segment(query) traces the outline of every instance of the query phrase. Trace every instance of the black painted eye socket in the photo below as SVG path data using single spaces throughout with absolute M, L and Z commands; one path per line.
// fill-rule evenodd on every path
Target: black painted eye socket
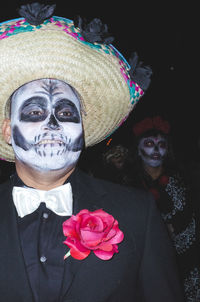
M 36 117 L 44 115 L 44 112 L 39 110 L 32 110 L 34 111 L 30 111 L 27 115 L 34 117 Z
M 56 103 L 55 110 L 55 115 L 58 121 L 59 120 L 61 122 L 69 122 L 78 123 L 80 122 L 80 118 L 79 113 L 74 103 L 69 100 L 65 99 L 63 99 Z
M 63 117 L 70 117 L 74 114 L 68 110 L 61 110 L 63 111 L 59 111 L 57 114 L 58 116 Z
M 60 112 L 55 112 L 55 115 L 57 119 L 61 122 L 70 122 L 79 123 L 80 121 L 79 114 L 74 113 L 76 112 L 71 112 L 67 110 L 65 111 Z
M 42 115 L 44 113 L 42 112 L 38 110 L 39 111 L 35 110 L 30 112 L 27 114 L 32 115 Z
M 37 122 L 45 120 L 48 115 L 47 108 L 46 100 L 44 98 L 36 96 L 37 97 L 32 97 L 24 102 L 20 110 L 20 120 L 26 122 Z
M 145 140 L 144 142 L 144 146 L 147 147 L 153 147 L 154 145 L 154 144 L 153 140 Z
M 160 143 L 159 141 L 159 147 L 163 149 L 166 149 L 167 147 L 167 143 L 165 141 L 161 141 Z
M 46 111 L 39 109 L 26 110 L 28 109 L 27 107 L 25 111 L 24 109 L 21 113 L 20 116 L 20 120 L 26 122 L 37 122 L 45 120 L 48 114 Z

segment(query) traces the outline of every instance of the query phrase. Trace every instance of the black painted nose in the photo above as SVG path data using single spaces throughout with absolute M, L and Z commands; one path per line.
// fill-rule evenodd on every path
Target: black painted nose
M 157 145 L 154 146 L 154 151 L 157 152 L 159 151 L 159 146 Z
M 57 121 L 54 115 L 52 114 L 50 117 L 50 118 L 47 124 L 48 128 L 52 129 L 53 130 L 59 130 L 60 128 L 60 126 Z

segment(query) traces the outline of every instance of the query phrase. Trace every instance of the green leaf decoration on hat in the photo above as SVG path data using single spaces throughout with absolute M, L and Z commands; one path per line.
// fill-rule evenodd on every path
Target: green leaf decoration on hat
M 56 5 L 47 5 L 41 4 L 37 2 L 35 2 L 30 4 L 24 5 L 22 5 L 18 11 L 20 16 L 25 18 L 27 22 L 31 24 L 36 26 L 42 24 L 44 21 L 45 20 L 49 18 L 53 15 Z
M 130 73 L 132 80 L 138 84 L 144 91 L 146 91 L 150 84 L 151 80 L 152 70 L 150 67 L 151 66 L 144 66 L 142 61 L 139 62 L 139 58 L 136 52 L 133 52 L 130 57 L 129 62 L 131 69 L 130 68 Z
M 86 41 L 92 43 L 109 44 L 110 44 L 114 41 L 114 37 L 110 36 L 109 32 L 108 31 L 108 27 L 105 23 L 104 25 L 101 20 L 97 18 L 93 19 L 91 22 L 87 23 L 87 21 L 79 16 L 77 16 L 74 21 L 74 25 L 80 29 L 81 34 Z

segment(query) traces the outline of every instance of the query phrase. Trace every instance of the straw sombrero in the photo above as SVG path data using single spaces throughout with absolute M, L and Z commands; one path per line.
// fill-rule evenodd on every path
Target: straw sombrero
M 112 133 L 126 118 L 144 92 L 143 87 L 134 81 L 129 72 L 130 67 L 124 58 L 109 42 L 107 35 L 107 27 L 99 22 L 101 21 L 96 19 L 85 27 L 79 18 L 79 27 L 75 26 L 73 21 L 61 17 L 49 16 L 53 11 L 54 6 L 45 6 L 42 4 L 34 3 L 22 7 L 20 11 L 21 18 L 7 21 L 0 24 L 0 85 L 1 89 L 0 96 L 0 124 L 2 124 L 3 118 L 8 117 L 9 105 L 8 100 L 15 90 L 26 83 L 35 80 L 45 78 L 52 78 L 64 81 L 72 86 L 76 89 L 80 96 L 84 112 L 83 117 L 83 123 L 85 138 L 85 146 L 91 146 L 101 141 Z M 5 143 L 0 133 L 0 158 L 10 161 L 14 161 L 14 155 L 12 147 Z M 99 27 L 103 28 L 106 37 L 103 39 Z M 97 28 L 95 33 L 94 27 Z

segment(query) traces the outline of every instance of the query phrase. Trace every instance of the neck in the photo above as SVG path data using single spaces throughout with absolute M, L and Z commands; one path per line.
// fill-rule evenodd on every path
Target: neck
M 16 170 L 18 175 L 25 185 L 32 187 L 36 189 L 43 190 L 47 191 L 57 187 L 63 185 L 64 183 L 72 173 L 74 171 L 75 167 L 73 167 L 69 170 L 63 169 L 52 171 L 42 171 L 36 170 L 31 167 L 27 166 L 23 163 L 16 160 Z
M 157 179 L 161 175 L 163 171 L 163 167 L 162 165 L 157 167 L 153 167 L 146 165 L 144 165 L 144 170 L 150 175 L 153 180 Z

